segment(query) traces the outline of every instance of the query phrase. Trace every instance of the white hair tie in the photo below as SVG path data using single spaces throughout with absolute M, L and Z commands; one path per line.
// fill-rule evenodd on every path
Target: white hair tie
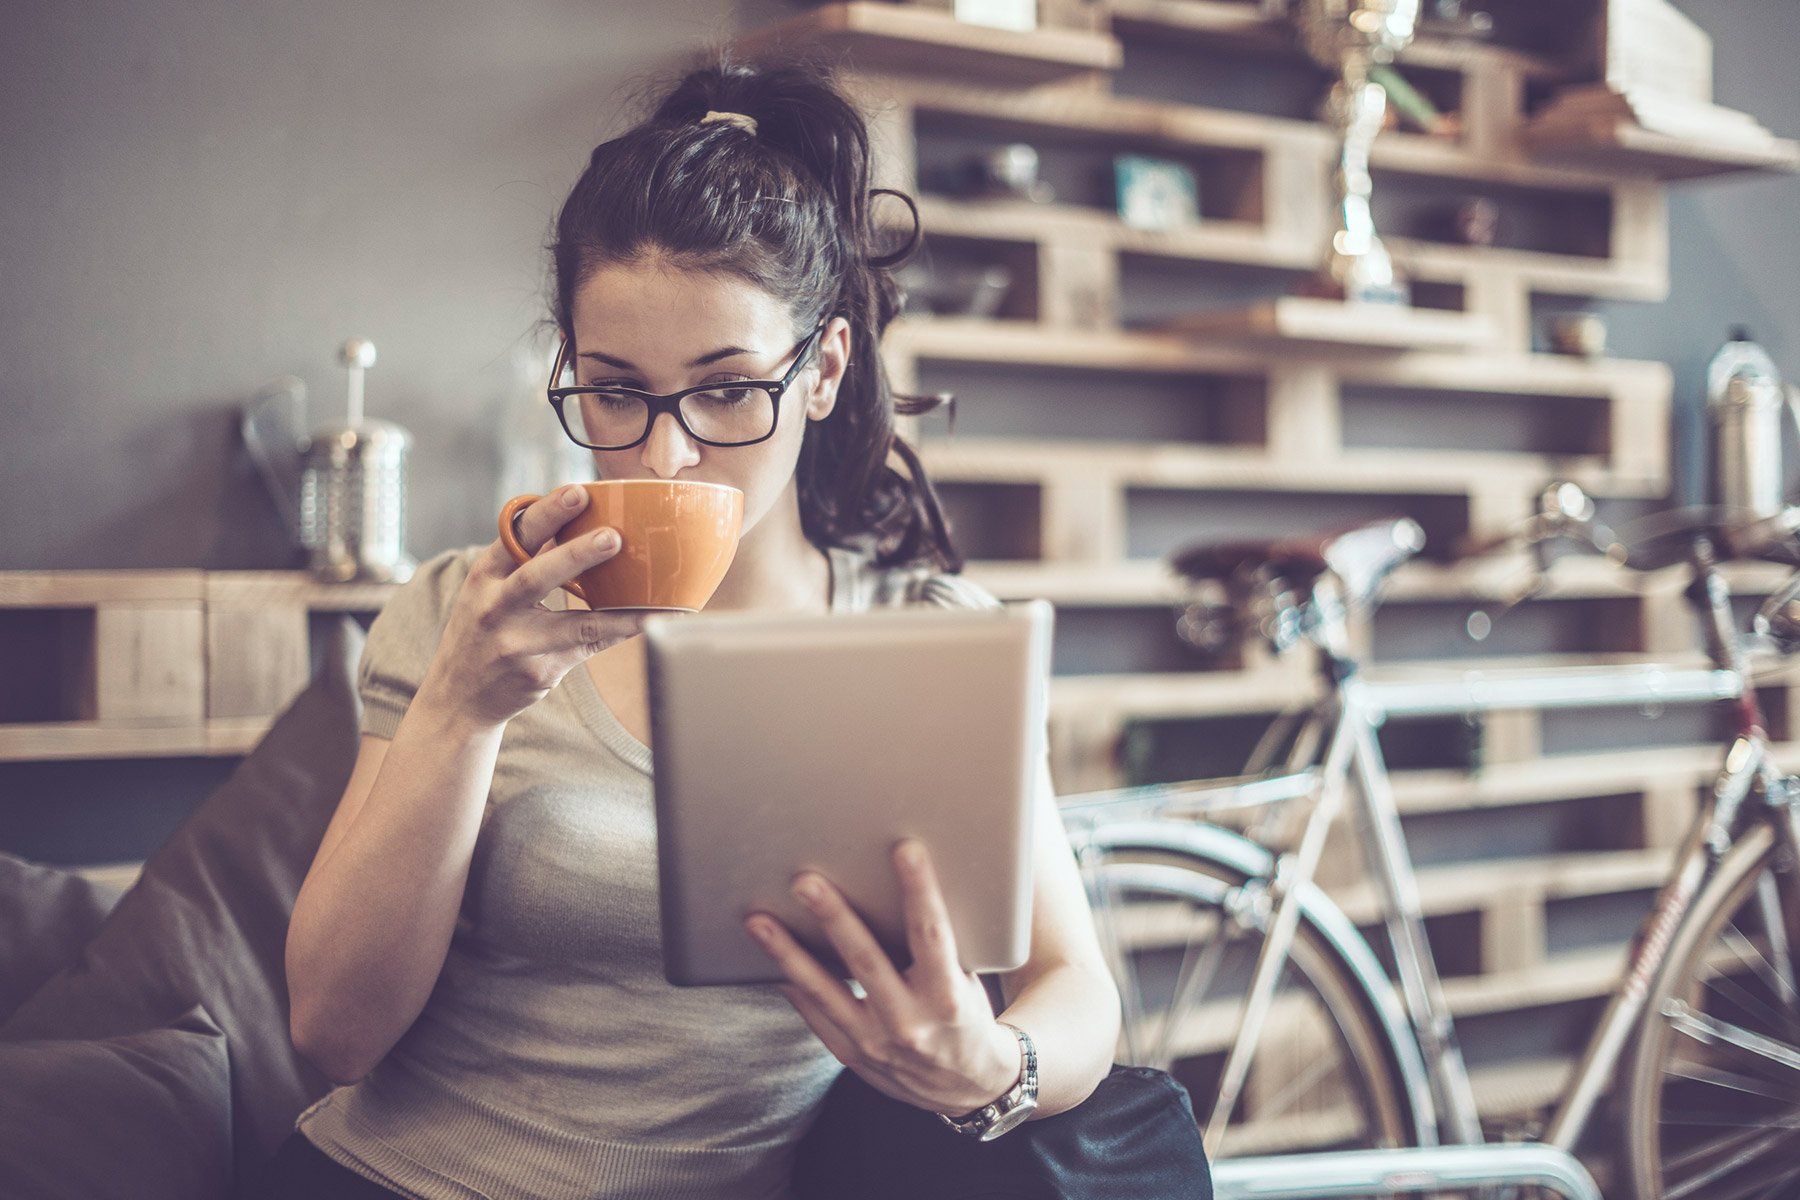
M 703 123 L 719 120 L 727 121 L 737 125 L 753 135 L 757 132 L 757 123 L 756 119 L 746 114 L 735 112 L 710 110 L 699 120 Z

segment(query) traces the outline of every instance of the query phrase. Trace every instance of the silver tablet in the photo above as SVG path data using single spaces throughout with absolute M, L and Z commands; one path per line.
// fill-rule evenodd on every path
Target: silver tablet
M 932 853 L 964 969 L 982 972 L 1016 969 L 1030 954 L 1032 794 L 1044 749 L 1053 606 L 1038 598 L 980 610 L 914 606 L 831 614 L 702 613 L 658 615 L 644 623 L 665 977 L 676 985 L 773 983 L 787 977 L 742 926 L 753 909 L 776 915 L 839 978 L 850 977 L 819 925 L 789 891 L 793 876 L 815 868 L 844 892 L 901 969 L 910 964 L 892 846 L 917 835 Z

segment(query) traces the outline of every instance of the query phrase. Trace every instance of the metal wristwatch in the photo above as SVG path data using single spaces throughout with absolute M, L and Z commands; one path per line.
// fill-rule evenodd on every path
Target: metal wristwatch
M 993 1102 L 973 1112 L 954 1117 L 941 1113 L 936 1114 L 952 1129 L 981 1141 L 991 1141 L 1024 1122 L 1037 1107 L 1038 1073 L 1035 1044 L 1025 1031 L 1007 1022 L 997 1022 L 1012 1031 L 1019 1043 L 1022 1063 L 1019 1080 L 1009 1091 Z

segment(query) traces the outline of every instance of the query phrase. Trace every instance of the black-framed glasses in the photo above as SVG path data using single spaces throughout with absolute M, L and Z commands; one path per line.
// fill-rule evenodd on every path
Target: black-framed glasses
M 546 395 L 568 437 L 586 449 L 625 450 L 644 442 L 659 415 L 669 411 L 692 439 L 711 446 L 745 446 L 768 439 L 776 429 L 780 400 L 805 364 L 827 324 L 830 317 L 823 318 L 794 350 L 794 361 L 780 380 L 733 380 L 704 384 L 663 395 L 619 385 L 556 386 L 567 365 L 567 339 L 559 346 Z

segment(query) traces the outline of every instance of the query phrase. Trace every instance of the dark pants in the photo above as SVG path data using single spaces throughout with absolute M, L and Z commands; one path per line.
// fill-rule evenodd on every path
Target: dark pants
M 799 1147 L 793 1182 L 795 1200 L 1190 1200 L 1211 1200 L 1210 1179 L 1188 1094 L 1164 1072 L 1117 1065 L 1091 1096 L 1075 1109 L 1027 1122 L 987 1144 L 954 1132 L 930 1113 L 881 1094 L 848 1069 L 841 1071 Z M 387 1200 L 400 1195 L 335 1162 L 295 1130 L 237 1195 L 238 1200 Z
M 402 1195 L 365 1178 L 327 1156 L 296 1129 L 279 1146 L 274 1156 L 236 1190 L 236 1200 L 389 1200 Z
M 885 1096 L 846 1068 L 835 1081 L 815 1123 L 802 1140 L 793 1180 L 796 1200 L 1100 1200 L 1212 1200 L 1210 1175 L 1189 1094 L 1170 1075 L 1157 1069 L 1117 1065 L 1084 1102 L 1071 1110 L 1025 1122 L 988 1143 L 955 1132 L 931 1113 Z

